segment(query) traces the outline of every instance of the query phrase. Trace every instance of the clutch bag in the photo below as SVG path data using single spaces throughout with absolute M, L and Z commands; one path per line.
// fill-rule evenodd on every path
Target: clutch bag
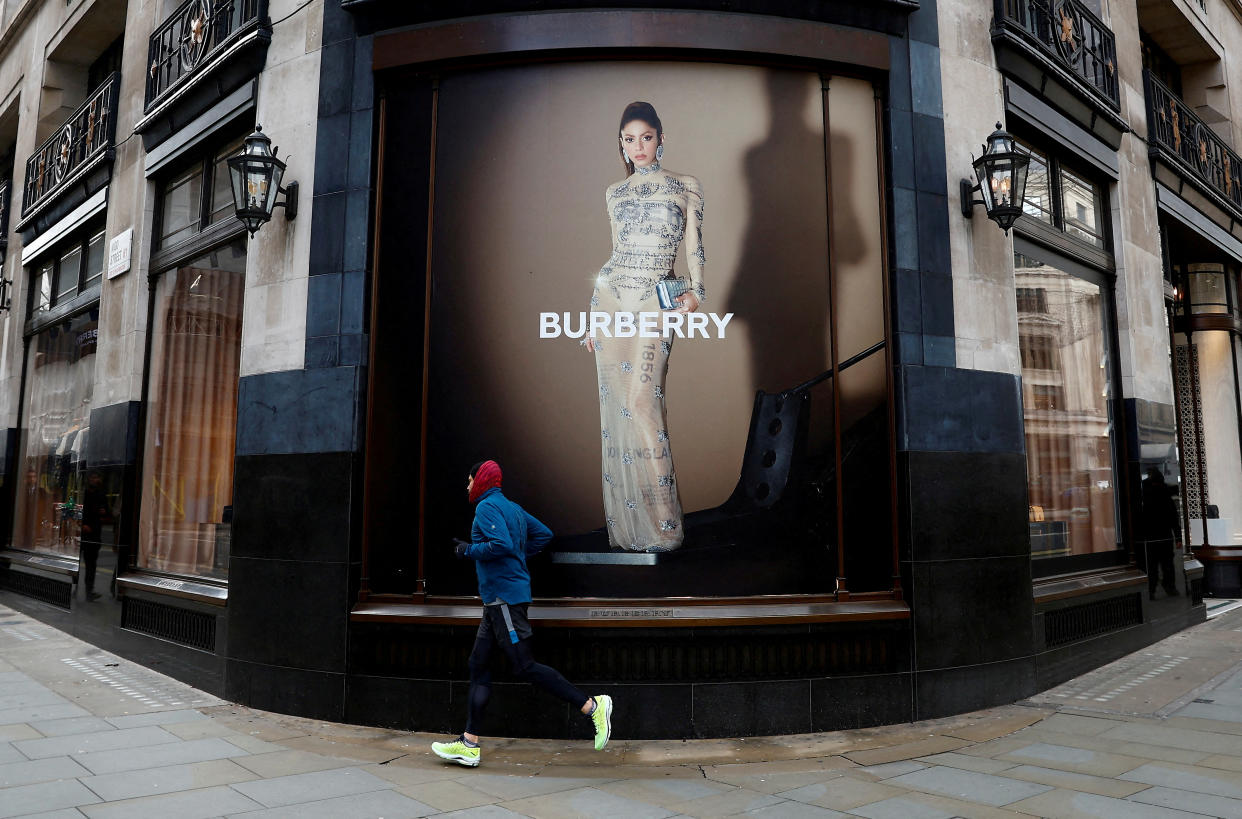
M 676 298 L 689 291 L 690 287 L 688 280 L 677 278 L 667 278 L 659 281 L 656 286 L 656 291 L 661 309 L 666 310 L 676 309 L 680 306 Z

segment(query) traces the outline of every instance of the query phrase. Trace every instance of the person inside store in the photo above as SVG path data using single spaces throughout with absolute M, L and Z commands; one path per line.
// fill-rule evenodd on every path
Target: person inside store
M 701 183 L 693 176 L 672 172 L 662 166 L 666 137 L 659 117 L 651 103 L 637 101 L 625 106 L 619 123 L 618 147 L 627 177 L 607 187 L 605 199 L 612 235 L 612 254 L 598 274 L 589 309 L 609 313 L 656 313 L 667 308 L 685 314 L 696 311 L 705 296 L 703 273 L 705 261 L 701 231 L 704 203 Z M 629 338 L 588 337 L 581 342 L 595 355 L 601 414 L 602 487 L 607 535 L 613 549 L 642 552 L 668 552 L 683 545 L 683 515 L 675 479 L 665 404 L 665 385 L 674 337 L 645 338 L 637 334 Z M 684 239 L 689 278 L 673 276 L 674 261 Z
M 1177 511 L 1172 499 L 1172 492 L 1158 467 L 1153 466 L 1148 468 L 1141 485 L 1140 547 L 1148 576 L 1149 599 L 1155 600 L 1157 584 L 1161 584 L 1169 597 L 1179 596 L 1174 568 L 1175 545 L 1180 528 Z
M 100 472 L 93 471 L 89 473 L 83 495 L 80 531 L 80 552 L 83 565 L 83 585 L 85 595 L 88 601 L 98 600 L 101 595 L 94 590 L 98 559 L 102 544 L 102 529 L 112 518 Z
M 514 675 L 579 709 L 593 724 L 596 750 L 603 750 L 610 738 L 613 703 L 608 695 L 587 696 L 552 668 L 535 661 L 531 645 L 532 632 L 527 614 L 532 599 L 527 558 L 541 550 L 553 537 L 550 529 L 502 493 L 502 471 L 494 460 L 476 463 L 470 470 L 467 482 L 468 500 L 476 506 L 470 541 L 456 541 L 456 556 L 475 561 L 480 596 L 484 603 L 481 620 L 468 662 L 470 678 L 467 700 L 466 730 L 453 741 L 432 743 L 432 750 L 440 758 L 473 768 L 480 764 L 484 714 L 490 697 L 492 680 L 491 663 L 496 653 L 503 653 Z

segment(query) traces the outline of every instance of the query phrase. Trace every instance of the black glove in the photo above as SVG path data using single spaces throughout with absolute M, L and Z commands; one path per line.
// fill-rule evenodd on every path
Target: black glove
M 465 559 L 467 556 L 467 552 L 471 544 L 469 541 L 465 541 L 454 537 L 454 549 L 456 557 L 460 559 Z

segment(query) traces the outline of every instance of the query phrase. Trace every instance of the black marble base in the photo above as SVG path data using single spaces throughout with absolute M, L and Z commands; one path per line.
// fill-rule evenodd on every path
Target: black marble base
M 609 694 L 614 700 L 613 736 L 618 739 L 687 739 L 803 733 L 866 727 L 910 719 L 910 674 L 900 674 L 780 681 L 747 681 L 700 684 L 609 684 L 584 687 L 586 695 Z M 404 730 L 451 734 L 461 731 L 465 723 L 468 683 L 351 675 L 347 682 L 346 721 Z M 588 740 L 592 729 L 577 709 L 525 684 L 514 682 L 494 683 L 484 730 L 490 735 Z

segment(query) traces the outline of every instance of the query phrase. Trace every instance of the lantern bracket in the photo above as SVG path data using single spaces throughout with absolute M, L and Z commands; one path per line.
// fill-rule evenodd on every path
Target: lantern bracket
M 974 206 L 980 204 L 987 205 L 986 200 L 974 198 L 974 193 L 981 189 L 979 184 L 972 184 L 970 180 L 963 178 L 960 182 L 961 210 L 964 217 L 971 218 Z
M 298 208 L 298 199 L 299 183 L 294 181 L 285 186 L 279 186 L 277 190 L 277 194 L 283 194 L 285 198 L 275 203 L 272 208 L 283 207 L 285 210 L 285 217 L 287 221 L 291 221 L 297 216 Z

